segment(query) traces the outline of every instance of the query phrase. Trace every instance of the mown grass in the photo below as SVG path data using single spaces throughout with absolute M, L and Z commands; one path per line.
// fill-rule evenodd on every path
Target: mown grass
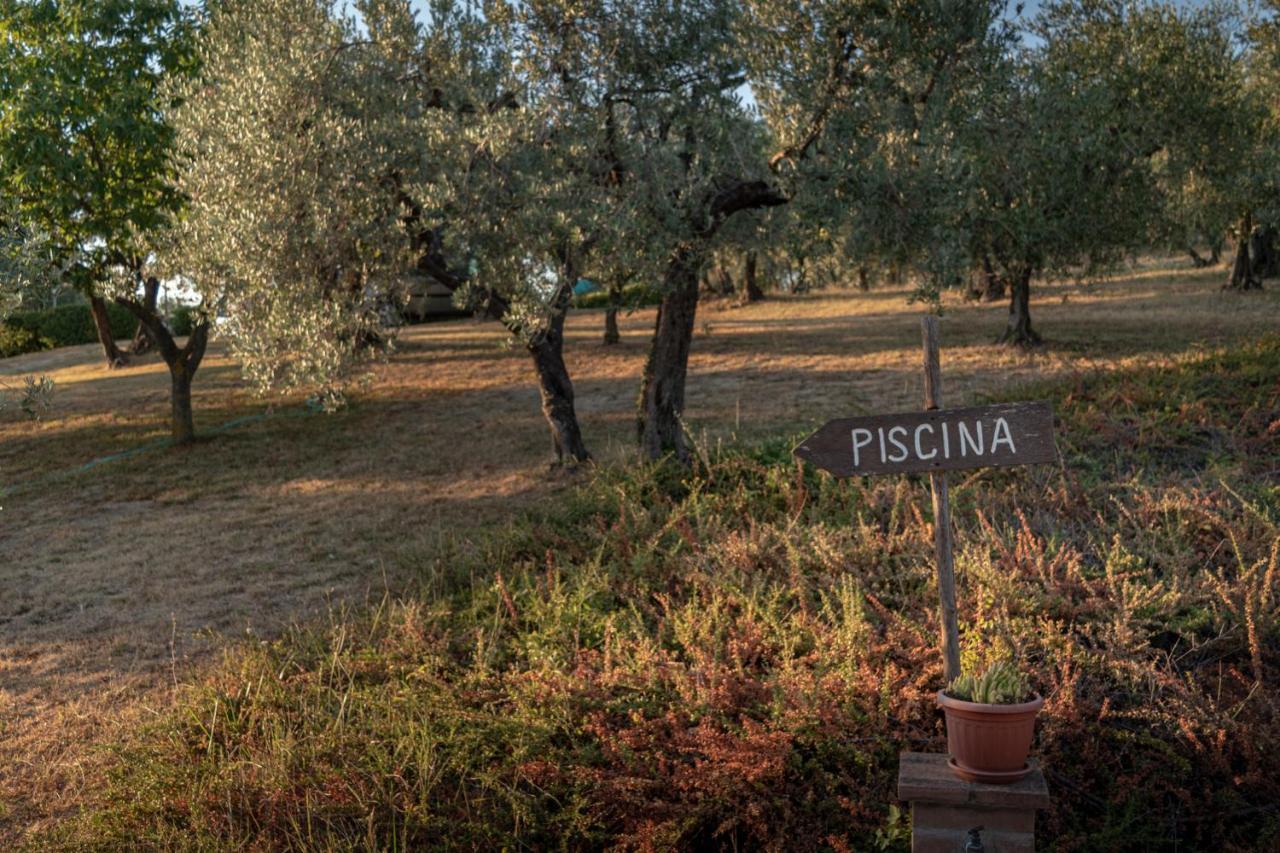
M 903 477 L 839 482 L 792 461 L 787 441 L 702 456 L 693 474 L 663 466 L 606 468 L 557 506 L 422 566 L 419 593 L 293 631 L 278 642 L 235 647 L 212 676 L 188 689 L 179 707 L 119 747 L 109 778 L 82 814 L 31 842 L 38 847 L 584 849 L 867 849 L 903 847 L 905 835 L 894 801 L 897 755 L 902 749 L 945 750 L 944 732 L 932 698 L 941 681 L 927 482 Z M 1010 645 L 1024 658 L 1047 702 L 1036 741 L 1055 801 L 1038 826 L 1048 849 L 1267 849 L 1280 844 L 1280 723 L 1276 716 L 1280 652 L 1280 338 L 1244 348 L 1181 360 L 1172 367 L 1084 377 L 1018 391 L 1017 397 L 1055 400 L 1063 465 L 978 473 L 952 479 L 960 603 L 967 656 Z

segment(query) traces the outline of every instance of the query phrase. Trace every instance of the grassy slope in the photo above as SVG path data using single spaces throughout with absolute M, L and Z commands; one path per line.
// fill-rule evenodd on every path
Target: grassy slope
M 900 749 L 943 750 L 945 738 L 931 698 L 940 681 L 927 486 L 904 478 L 841 482 L 796 466 L 782 443 L 711 456 L 691 478 L 664 468 L 606 468 L 553 512 L 530 517 L 482 545 L 420 565 L 420 593 L 366 612 L 334 613 L 328 624 L 230 651 L 224 666 L 185 693 L 177 709 L 123 746 L 93 808 L 33 844 L 310 847 L 393 846 L 535 849 L 558 846 L 837 848 L 902 845 L 902 826 L 889 812 Z M 982 654 L 979 638 L 1020 649 L 1048 700 L 1037 739 L 1056 800 L 1040 839 L 1058 849 L 1257 848 L 1280 844 L 1280 724 L 1277 720 L 1280 505 L 1280 338 L 1160 367 L 1087 375 L 1018 392 L 1056 401 L 1064 467 L 977 473 L 954 486 L 961 609 L 970 657 Z

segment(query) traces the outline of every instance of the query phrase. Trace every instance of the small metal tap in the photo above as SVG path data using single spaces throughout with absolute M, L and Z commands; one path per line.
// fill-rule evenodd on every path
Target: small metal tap
M 985 849 L 983 845 L 980 833 L 984 828 L 982 825 L 969 830 L 968 835 L 967 842 L 964 848 L 964 853 L 984 853 Z

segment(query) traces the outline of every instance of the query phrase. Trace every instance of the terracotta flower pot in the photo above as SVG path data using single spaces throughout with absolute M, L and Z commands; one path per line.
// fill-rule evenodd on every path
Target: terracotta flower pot
M 1035 718 L 1044 701 L 1038 693 L 1028 702 L 1012 705 L 974 703 L 953 698 L 940 691 L 937 700 L 945 715 L 949 751 L 951 755 L 950 766 L 955 774 L 966 781 L 994 784 L 1009 784 L 1023 778 L 1030 770 L 1026 761 L 1033 737 Z

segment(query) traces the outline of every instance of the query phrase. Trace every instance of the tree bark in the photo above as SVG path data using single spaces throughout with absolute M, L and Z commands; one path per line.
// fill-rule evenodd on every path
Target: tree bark
M 664 284 L 665 295 L 659 306 L 651 348 L 643 372 L 639 404 L 638 435 L 642 453 L 652 461 L 672 452 L 681 462 L 688 462 L 689 455 L 680 418 L 683 413 L 688 360 L 699 294 L 696 256 L 691 249 L 684 247 L 678 250 L 669 265 Z
M 185 345 L 180 348 L 155 309 L 133 299 L 115 300 L 134 314 L 147 332 L 169 369 L 171 381 L 171 434 L 174 445 L 181 446 L 192 444 L 195 439 L 191 390 L 193 380 L 207 349 L 209 326 L 206 318 L 201 318 L 195 322 Z
M 870 276 L 868 268 L 865 264 L 860 264 L 857 269 L 857 286 L 860 292 L 870 292 Z
M 737 289 L 730 271 L 727 267 L 722 265 L 718 269 L 718 275 L 720 280 L 718 292 L 719 296 L 731 297 L 735 293 Z
M 993 302 L 1002 299 L 1006 294 L 1006 287 L 1004 279 L 1000 276 L 993 264 L 989 255 L 983 255 L 982 288 L 979 296 L 983 302 Z
M 193 376 L 188 373 L 180 361 L 169 365 L 171 380 L 171 404 L 172 416 L 171 433 L 174 444 L 180 446 L 191 444 L 195 439 L 191 390 Z
M 135 355 L 144 354 L 154 349 L 155 345 L 146 329 L 145 324 L 139 323 L 130 347 L 130 354 Z M 157 310 L 157 305 L 160 281 L 152 275 L 144 280 L 144 306 L 153 313 Z
M 735 181 L 724 186 L 707 199 L 706 203 L 692 209 L 688 218 L 691 235 L 689 240 L 676 246 L 669 261 L 664 282 L 664 296 L 659 306 L 653 339 L 642 377 L 637 414 L 640 451 L 651 460 L 672 451 L 683 464 L 690 460 L 679 416 L 683 413 L 688 360 L 699 294 L 698 271 L 707 245 L 728 218 L 738 212 L 786 204 L 789 200 L 779 189 L 764 181 Z
M 1042 338 L 1032 327 L 1029 307 L 1031 268 L 1026 267 L 1018 270 L 1009 276 L 1010 284 L 1010 304 L 1008 324 L 999 342 L 1013 346 L 1032 347 L 1042 342 Z
M 108 368 L 113 369 L 123 366 L 126 362 L 126 357 L 116 344 L 111 328 L 105 300 L 98 296 L 92 294 L 89 298 L 91 312 L 97 334 L 103 349 Z
M 611 284 L 608 289 L 608 305 L 605 316 L 605 326 L 603 342 L 606 346 L 619 344 L 620 340 L 620 333 L 618 323 L 618 312 L 621 301 L 621 287 L 616 284 Z
M 561 271 L 561 282 L 551 308 L 551 314 L 545 327 L 527 339 L 526 347 L 531 356 L 538 379 L 542 411 L 550 429 L 556 464 L 581 463 L 590 460 L 590 455 L 583 440 L 574 405 L 574 388 L 563 357 L 564 325 L 572 294 L 573 284 L 578 280 L 577 272 L 571 263 L 565 263 Z
M 743 301 L 747 304 L 763 300 L 766 296 L 759 285 L 757 277 L 758 257 L 756 250 L 747 251 L 744 260 L 743 285 Z
M 1253 228 L 1251 215 L 1246 215 L 1243 220 L 1237 238 L 1237 248 L 1229 279 L 1223 289 L 1242 291 L 1261 289 L 1262 281 L 1254 275 L 1254 266 L 1251 260 L 1250 246 Z

